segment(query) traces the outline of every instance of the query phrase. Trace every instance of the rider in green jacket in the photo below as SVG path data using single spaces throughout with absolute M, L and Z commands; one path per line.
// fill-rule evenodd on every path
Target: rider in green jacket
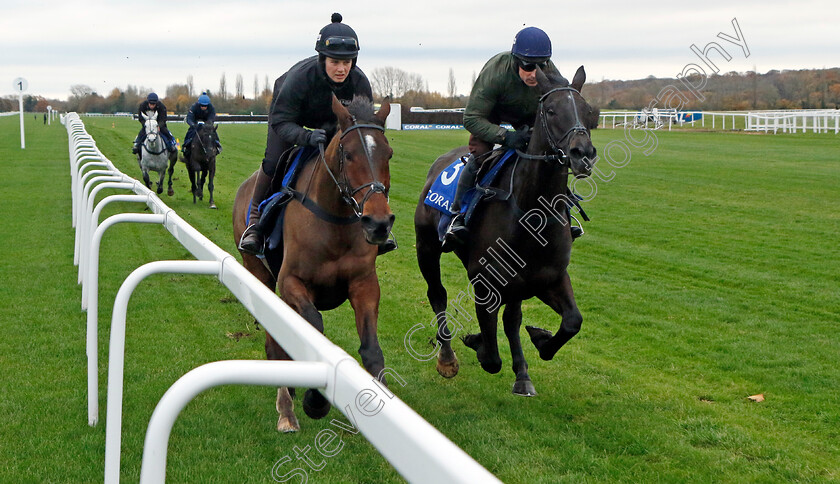
M 442 248 L 444 252 L 453 251 L 456 245 L 464 244 L 467 232 L 461 212 L 461 199 L 466 191 L 475 185 L 476 175 L 486 154 L 492 150 L 494 144 L 525 151 L 530 137 L 529 127 L 535 120 L 539 103 L 540 93 L 537 87 L 536 70 L 537 65 L 544 71 L 552 71 L 559 76 L 557 69 L 551 61 L 551 42 L 546 33 L 537 27 L 527 27 L 516 34 L 511 51 L 497 54 L 486 63 L 475 82 L 464 113 L 464 127 L 470 132 L 469 145 L 470 155 L 461 175 L 451 209 L 453 219 L 445 235 Z M 502 123 L 510 123 L 516 131 L 510 131 L 501 126 Z

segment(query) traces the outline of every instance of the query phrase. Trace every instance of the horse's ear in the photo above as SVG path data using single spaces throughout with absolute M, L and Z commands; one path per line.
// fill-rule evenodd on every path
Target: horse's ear
M 149 118 L 149 117 L 146 113 L 142 113 L 141 111 L 141 116 L 142 116 L 144 120 L 148 120 Z
M 390 96 L 386 96 L 383 100 L 380 107 L 379 111 L 376 113 L 375 117 L 384 125 L 386 120 L 390 113 L 391 107 L 390 100 Z
M 349 112 L 341 103 L 333 93 L 332 100 L 332 110 L 338 119 L 341 130 L 343 131 L 350 127 L 353 123 L 351 114 Z
M 573 78 L 571 85 L 573 88 L 580 92 L 585 82 L 586 78 L 586 74 L 584 68 L 584 66 L 580 66 L 576 72 Z
M 551 81 L 543 71 L 541 68 L 537 67 L 536 72 L 536 76 L 537 84 L 541 94 L 544 94 L 551 90 L 554 87 Z

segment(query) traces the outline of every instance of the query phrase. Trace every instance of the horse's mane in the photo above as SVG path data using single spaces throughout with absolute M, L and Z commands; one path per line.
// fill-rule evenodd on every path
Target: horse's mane
M 356 118 L 357 123 L 371 123 L 379 125 L 383 125 L 382 122 L 375 118 L 374 106 L 372 101 L 365 97 L 356 95 L 346 109 Z

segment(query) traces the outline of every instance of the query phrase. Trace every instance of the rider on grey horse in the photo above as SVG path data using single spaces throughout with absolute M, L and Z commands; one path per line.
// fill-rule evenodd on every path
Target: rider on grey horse
M 205 91 L 198 98 L 197 102 L 192 105 L 187 115 L 185 120 L 189 127 L 183 141 L 182 149 L 185 159 L 190 159 L 190 146 L 193 139 L 195 137 L 197 125 L 201 123 L 213 124 L 216 117 L 215 109 Z M 222 150 L 219 139 L 215 139 L 219 154 Z
M 173 153 L 177 151 L 174 138 L 169 131 L 166 125 L 166 121 L 167 111 L 165 106 L 159 99 L 158 95 L 152 91 L 147 97 L 145 101 L 141 102 L 138 109 L 138 119 L 141 125 L 140 131 L 134 142 L 132 152 L 135 154 L 140 154 L 140 148 L 145 140 L 147 135 L 145 131 L 145 122 L 143 115 L 151 111 L 156 112 L 156 118 L 160 131 L 160 133 L 166 145 L 169 152 Z

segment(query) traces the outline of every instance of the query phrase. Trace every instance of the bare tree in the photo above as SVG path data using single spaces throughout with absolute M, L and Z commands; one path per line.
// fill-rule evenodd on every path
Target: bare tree
M 472 87 L 475 85 L 476 79 L 476 74 L 474 70 L 472 73 L 470 88 L 470 91 L 472 91 Z
M 447 89 L 449 99 L 454 99 L 457 93 L 457 86 L 453 68 L 450 68 L 449 71 Z
M 271 87 L 269 83 L 269 76 L 265 74 L 264 83 L 263 96 L 267 97 L 271 97 L 272 95 L 272 91 Z
M 188 95 L 191 99 L 192 98 L 194 94 L 194 81 L 193 76 L 194 75 L 190 74 L 187 77 L 187 83 Z
M 379 97 L 391 96 L 394 98 L 402 97 L 405 93 L 412 90 L 420 92 L 423 88 L 423 78 L 418 74 L 406 72 L 394 67 L 388 66 L 387 67 L 374 69 L 372 76 L 372 89 Z
M 221 76 L 220 81 L 219 92 L 219 96 L 222 100 L 226 100 L 227 93 L 226 90 L 226 77 L 224 72 Z
M 80 98 L 87 97 L 93 93 L 93 89 L 89 86 L 82 84 L 71 85 L 70 91 L 71 89 L 71 95 L 75 97 Z
M 257 74 L 254 74 L 253 85 L 253 98 L 255 101 L 258 97 L 258 78 Z
M 236 99 L 244 99 L 244 82 L 242 74 L 237 74 L 235 82 L 235 93 Z

